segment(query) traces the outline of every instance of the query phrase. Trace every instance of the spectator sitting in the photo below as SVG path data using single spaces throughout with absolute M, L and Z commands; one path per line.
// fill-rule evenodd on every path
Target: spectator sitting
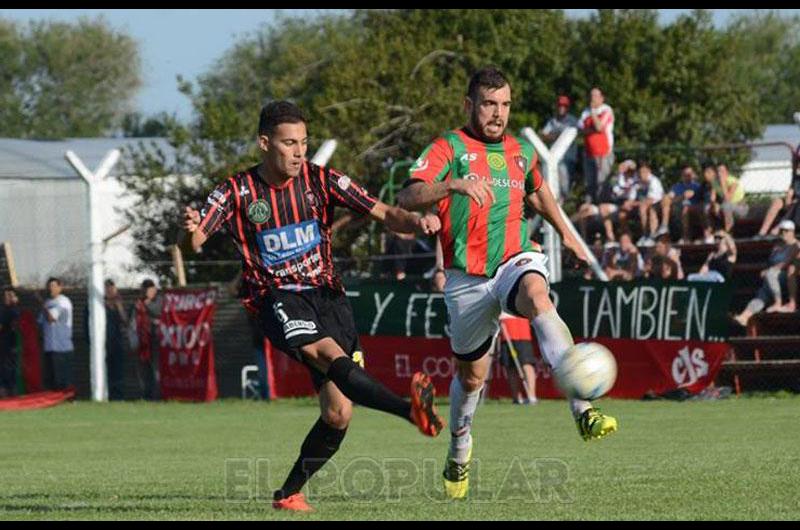
M 674 280 L 678 279 L 677 276 L 678 267 L 674 260 L 664 256 L 655 254 L 648 260 L 646 267 L 646 273 L 647 277 L 653 279 Z
M 725 163 L 721 163 L 716 166 L 717 178 L 714 182 L 714 190 L 717 200 L 715 214 L 718 215 L 721 209 L 724 221 L 724 230 L 731 234 L 734 224 L 735 219 L 734 215 L 740 218 L 746 216 L 748 211 L 748 206 L 744 201 L 744 189 L 738 178 L 731 176 Z
M 724 231 L 720 230 L 712 236 L 717 244 L 717 249 L 713 252 L 709 254 L 706 260 L 697 273 L 692 273 L 687 276 L 688 281 L 724 282 L 730 279 L 733 267 L 737 260 L 737 251 L 735 243 L 732 237 Z
M 612 221 L 616 221 L 619 227 L 625 227 L 630 213 L 634 208 L 633 192 L 636 179 L 636 163 L 630 159 L 619 163 L 617 175 L 607 180 L 601 188 L 599 196 L 599 213 L 603 222 L 607 241 L 616 241 Z
M 788 299 L 787 303 L 779 306 L 773 306 L 766 311 L 770 312 L 792 313 L 798 310 L 797 309 L 798 281 L 798 272 L 800 272 L 800 259 L 795 259 L 787 268 L 787 283 Z
M 413 254 L 420 252 L 429 253 L 431 250 L 427 242 L 417 238 L 415 234 L 411 233 L 401 233 L 389 232 L 386 239 L 386 250 L 385 254 L 388 256 L 396 256 L 387 263 L 384 267 L 390 271 L 392 278 L 399 280 L 404 280 L 408 273 L 417 274 L 423 274 L 430 266 L 430 261 L 425 262 L 421 259 L 413 257 Z
M 571 104 L 570 98 L 564 94 L 557 97 L 556 106 L 556 114 L 548 120 L 541 132 L 545 141 L 551 144 L 569 127 L 578 127 L 578 120 L 573 114 L 569 113 L 569 108 Z M 570 193 L 575 177 L 577 165 L 577 143 L 573 141 L 558 165 L 560 196 L 562 202 Z
M 609 252 L 604 253 L 602 266 L 609 280 L 618 280 L 629 281 L 641 275 L 644 268 L 644 263 L 642 258 L 629 233 L 623 232 L 620 236 L 618 245 L 614 245 Z
M 681 181 L 675 184 L 665 196 L 662 201 L 662 219 L 661 226 L 656 235 L 669 234 L 669 222 L 673 206 L 676 214 L 680 213 L 682 235 L 679 243 L 689 243 L 691 239 L 692 220 L 703 229 L 704 233 L 708 231 L 703 205 L 703 190 L 701 185 L 697 180 L 695 173 L 690 165 L 685 165 L 681 172 Z
M 800 222 L 800 166 L 794 172 L 791 184 L 784 198 L 777 198 L 773 200 L 765 216 L 764 220 L 756 238 L 764 238 L 768 232 L 773 235 L 777 235 L 778 231 L 778 226 L 776 226 L 770 231 L 772 225 L 779 212 L 783 210 L 784 214 L 781 220 L 790 220 L 796 223 Z
M 670 238 L 668 234 L 663 234 L 657 238 L 654 250 L 655 255 L 670 259 L 675 264 L 676 272 L 676 279 L 681 280 L 685 277 L 681 262 L 681 256 L 680 251 L 672 246 Z
M 664 196 L 664 191 L 660 179 L 652 173 L 649 162 L 643 161 L 639 163 L 638 172 L 639 176 L 634 187 L 635 199 L 635 206 L 638 207 L 642 232 L 641 238 L 637 241 L 637 245 L 647 246 L 651 246 L 654 242 L 655 233 L 659 225 L 657 209 L 660 209 L 662 200 Z
M 796 261 L 800 252 L 800 248 L 795 233 L 795 226 L 792 221 L 784 220 L 779 225 L 779 231 L 782 241 L 774 247 L 768 259 L 769 266 L 760 273 L 764 280 L 755 298 L 750 301 L 744 311 L 733 318 L 745 328 L 750 317 L 764 309 L 767 304 L 772 302 L 770 309 L 774 310 L 782 306 L 782 291 L 786 288 L 787 272 L 789 265 Z

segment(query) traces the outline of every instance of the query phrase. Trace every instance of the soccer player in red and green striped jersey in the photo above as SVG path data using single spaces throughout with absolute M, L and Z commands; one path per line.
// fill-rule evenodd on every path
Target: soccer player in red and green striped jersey
M 463 498 L 468 490 L 468 474 L 472 451 L 471 424 L 490 364 L 488 353 L 499 328 L 498 317 L 504 311 L 531 320 L 543 356 L 557 372 L 561 356 L 574 343 L 569 329 L 557 313 L 549 297 L 547 257 L 533 249 L 528 236 L 523 203 L 528 203 L 557 229 L 566 247 L 584 262 L 586 255 L 561 216 L 557 203 L 540 173 L 535 149 L 524 139 L 506 133 L 511 104 L 511 87 L 506 77 L 496 67 L 486 67 L 475 73 L 470 80 L 463 106 L 470 119 L 465 127 L 445 133 L 426 148 L 410 171 L 409 179 L 398 196 L 399 206 L 409 209 L 436 208 L 442 224 L 440 235 L 446 272 L 445 299 L 449 314 L 451 347 L 458 361 L 457 372 L 450 385 L 451 441 L 445 465 L 444 480 L 446 493 L 453 498 Z M 586 440 L 605 436 L 617 428 L 617 420 L 601 413 L 588 402 L 572 399 L 570 406 L 581 436 Z

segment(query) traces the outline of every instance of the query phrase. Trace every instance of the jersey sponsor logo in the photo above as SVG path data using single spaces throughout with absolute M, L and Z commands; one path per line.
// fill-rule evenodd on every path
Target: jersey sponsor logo
M 299 335 L 312 335 L 317 333 L 317 326 L 315 322 L 306 320 L 289 320 L 283 324 L 284 338 L 289 339 Z
M 499 171 L 507 168 L 507 164 L 504 156 L 498 153 L 489 153 L 487 156 L 487 162 L 490 168 L 494 170 Z
M 266 222 L 271 213 L 271 209 L 267 202 L 263 199 L 258 199 L 258 200 L 250 204 L 247 209 L 247 216 L 250 221 L 256 224 L 260 224 Z
M 263 261 L 269 266 L 273 266 L 303 255 L 320 244 L 321 240 L 320 232 L 316 220 L 310 220 L 298 224 L 294 224 L 274 229 L 260 231 L 257 235 L 257 241 Z
M 475 153 L 465 153 L 459 158 L 460 162 L 465 163 L 473 162 L 477 160 L 477 156 L 479 156 Z
M 486 181 L 491 183 L 493 187 L 500 188 L 508 188 L 524 190 L 525 185 L 523 180 L 518 179 L 487 177 L 479 175 L 475 173 L 467 173 L 463 178 L 467 180 Z
M 421 157 L 416 160 L 414 167 L 411 169 L 412 172 L 423 171 L 428 168 L 429 162 L 427 158 L 424 159 Z

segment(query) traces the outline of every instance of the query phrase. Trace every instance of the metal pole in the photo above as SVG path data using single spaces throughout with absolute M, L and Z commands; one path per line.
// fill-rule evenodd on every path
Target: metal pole
M 109 173 L 120 157 L 120 150 L 114 149 L 108 153 L 94 173 L 90 172 L 74 152 L 68 150 L 65 154 L 66 158 L 88 185 L 89 233 L 90 231 L 90 273 L 87 287 L 89 315 L 91 389 L 93 401 L 107 401 L 108 397 L 105 357 L 106 319 L 104 303 L 104 289 L 103 244 L 99 208 L 101 200 L 98 183 Z
M 548 149 L 531 127 L 524 127 L 521 134 L 532 143 L 540 157 L 545 178 L 557 202 L 560 198 L 560 188 L 558 180 L 558 164 L 577 135 L 577 129 L 573 127 L 566 128 L 553 145 L 552 149 Z M 547 223 L 545 227 L 545 243 L 544 248 L 548 258 L 550 278 L 553 283 L 561 281 L 562 277 L 561 248 L 561 239 L 553 226 Z M 589 247 L 577 231 L 559 203 L 560 213 L 570 231 L 576 238 L 583 248 L 587 256 L 591 267 L 597 278 L 603 281 L 608 281 L 608 278 Z

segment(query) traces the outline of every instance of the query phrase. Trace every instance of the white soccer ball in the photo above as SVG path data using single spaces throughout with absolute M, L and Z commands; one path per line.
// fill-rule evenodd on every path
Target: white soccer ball
M 584 342 L 572 346 L 564 354 L 556 371 L 556 379 L 562 392 L 568 397 L 586 400 L 594 400 L 606 394 L 613 386 L 616 380 L 617 372 L 617 365 L 613 354 L 603 345 L 593 342 Z

